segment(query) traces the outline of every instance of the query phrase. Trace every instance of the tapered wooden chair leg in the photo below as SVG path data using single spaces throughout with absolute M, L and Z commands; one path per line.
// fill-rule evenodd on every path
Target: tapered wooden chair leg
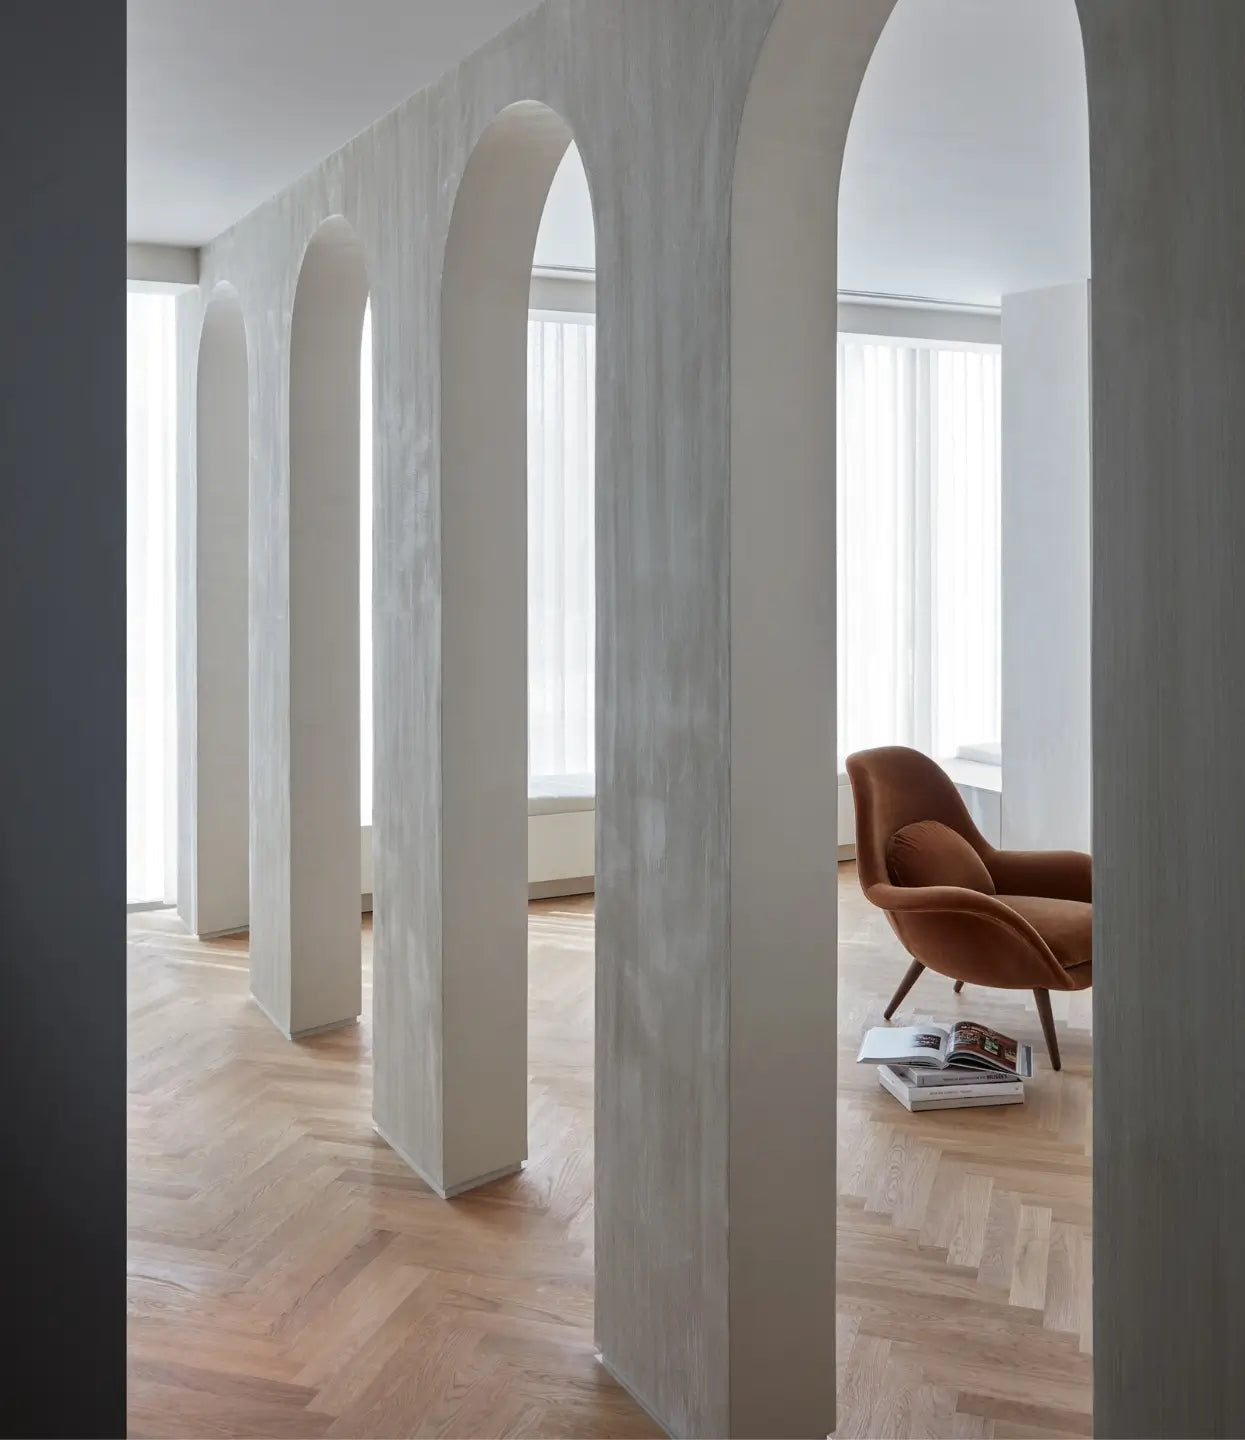
M 962 992 L 965 983 L 961 980 L 955 982 L 954 993 L 958 994 Z
M 889 1020 L 897 1009 L 923 971 L 925 967 L 921 962 L 914 960 L 910 966 L 884 1013 L 884 1019 Z
M 1056 1071 L 1061 1070 L 1061 1060 L 1048 989 L 1034 989 L 1034 994 L 1052 1067 Z

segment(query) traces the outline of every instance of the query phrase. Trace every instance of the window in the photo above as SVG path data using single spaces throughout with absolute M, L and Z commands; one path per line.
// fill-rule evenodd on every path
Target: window
M 127 295 L 127 902 L 133 905 L 172 903 L 176 897 L 176 760 L 174 560 L 176 401 L 175 301 L 169 295 L 133 292 Z
M 840 338 L 838 385 L 838 767 L 853 750 L 884 744 L 907 744 L 944 759 L 966 746 L 997 744 L 1000 737 L 1000 347 L 847 336 Z
M 546 781 L 594 774 L 595 620 L 594 541 L 595 331 L 592 314 L 538 312 L 529 318 L 528 351 L 529 768 L 529 776 Z

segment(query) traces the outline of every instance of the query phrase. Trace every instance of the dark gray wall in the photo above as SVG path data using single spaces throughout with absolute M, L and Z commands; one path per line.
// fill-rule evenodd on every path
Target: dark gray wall
M 0 966 L 5 1006 L 0 1144 L 5 1241 L 0 1287 L 7 1315 L 0 1434 L 114 1436 L 124 1433 L 124 1288 L 125 540 L 125 8 L 121 0 L 100 0 L 73 13 L 32 0 L 9 0 L 0 13 L 0 170 L 6 190 L 0 220 L 0 845 Z M 67 1365 L 72 1384 L 48 1379 Z
M 1245 1238 L 1241 1184 L 1245 1143 L 1245 744 L 1245 638 L 1245 25 L 1245 3 L 1229 0 L 1080 0 L 1089 72 L 1093 223 L 1095 1062 L 1094 1167 L 1095 1429 L 1102 1436 L 1239 1436 L 1245 1433 Z

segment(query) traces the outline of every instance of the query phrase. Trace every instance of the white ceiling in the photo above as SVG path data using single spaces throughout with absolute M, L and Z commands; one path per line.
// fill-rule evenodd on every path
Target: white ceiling
M 844 290 L 993 305 L 1004 293 L 1085 278 L 1090 273 L 1087 115 L 1083 58 L 1074 0 L 899 0 L 863 82 L 844 161 L 840 208 L 840 285 Z M 130 239 L 195 245 L 213 237 L 416 90 L 429 83 L 533 5 L 533 0 L 130 0 Z M 578 153 L 571 149 L 556 178 L 535 254 L 538 265 L 590 269 L 594 266 L 592 213 Z
M 1074 0 L 899 0 L 866 73 L 850 130 L 840 189 L 840 288 L 993 305 L 1006 293 L 1086 278 L 1089 274 L 1089 200 L 1088 125 L 1083 50 Z
M 212 239 L 416 91 L 434 81 L 536 4 L 536 0 L 128 0 L 128 237 L 130 241 L 198 245 Z
M 1083 53 L 1074 0 L 900 0 L 871 60 L 854 114 L 842 176 L 840 210 L 840 286 L 843 290 L 994 306 L 1005 293 L 1086 278 L 1089 274 L 1088 128 Z M 587 185 L 577 154 L 570 152 L 556 178 L 537 246 L 537 264 L 592 268 L 593 236 Z
M 575 270 L 595 270 L 595 232 L 587 179 L 578 149 L 573 143 L 568 149 L 553 179 L 535 246 L 534 266 Z

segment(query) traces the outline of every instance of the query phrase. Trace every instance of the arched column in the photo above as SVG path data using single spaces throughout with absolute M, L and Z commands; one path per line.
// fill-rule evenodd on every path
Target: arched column
M 441 1195 L 452 1195 L 519 1168 L 527 1154 L 527 792 L 526 333 L 533 249 L 552 178 L 572 136 L 565 122 L 544 105 L 528 101 L 505 109 L 486 129 L 469 158 L 455 202 L 446 247 L 441 300 L 441 948 L 424 971 L 400 973 L 384 958 L 377 963 L 374 1116 L 379 1132 Z
M 257 792 L 267 796 L 260 831 L 269 885 L 288 863 L 288 926 L 253 938 L 252 993 L 281 1031 L 295 1038 L 353 1022 L 361 1011 L 359 728 L 359 508 L 360 340 L 369 284 L 362 249 L 349 223 L 339 216 L 326 220 L 313 235 L 303 258 L 293 303 L 289 359 L 288 600 L 288 716 L 288 771 L 272 773 L 272 755 L 254 758 L 251 781 Z M 265 620 L 279 626 L 279 612 Z
M 833 1356 L 835 1166 L 821 1146 L 834 1140 L 834 1054 L 816 1055 L 816 1032 L 835 1038 L 834 848 L 836 351 L 838 179 L 858 89 L 895 0 L 783 0 L 753 76 L 737 147 L 732 228 L 731 737 L 730 1394 L 730 1434 L 823 1434 L 834 1428 L 834 1376 L 828 1362 L 818 1376 L 817 1355 Z M 816 1342 L 792 1345 L 787 1326 Z M 780 1100 L 804 1094 L 787 1113 Z M 788 1383 L 774 1388 L 771 1378 L 782 1370 Z
M 204 310 L 199 338 L 193 406 L 195 475 L 181 547 L 180 714 L 178 909 L 190 931 L 205 937 L 243 929 L 248 924 L 248 536 L 249 472 L 248 347 L 242 308 L 233 289 L 217 285 Z
M 744 110 L 734 170 L 731 269 L 730 694 L 730 829 L 729 1108 L 728 1401 L 726 1434 L 824 1436 L 835 1429 L 835 1300 L 837 988 L 837 804 L 835 642 L 835 521 L 838 180 L 856 95 L 894 0 L 783 0 L 761 51 Z

